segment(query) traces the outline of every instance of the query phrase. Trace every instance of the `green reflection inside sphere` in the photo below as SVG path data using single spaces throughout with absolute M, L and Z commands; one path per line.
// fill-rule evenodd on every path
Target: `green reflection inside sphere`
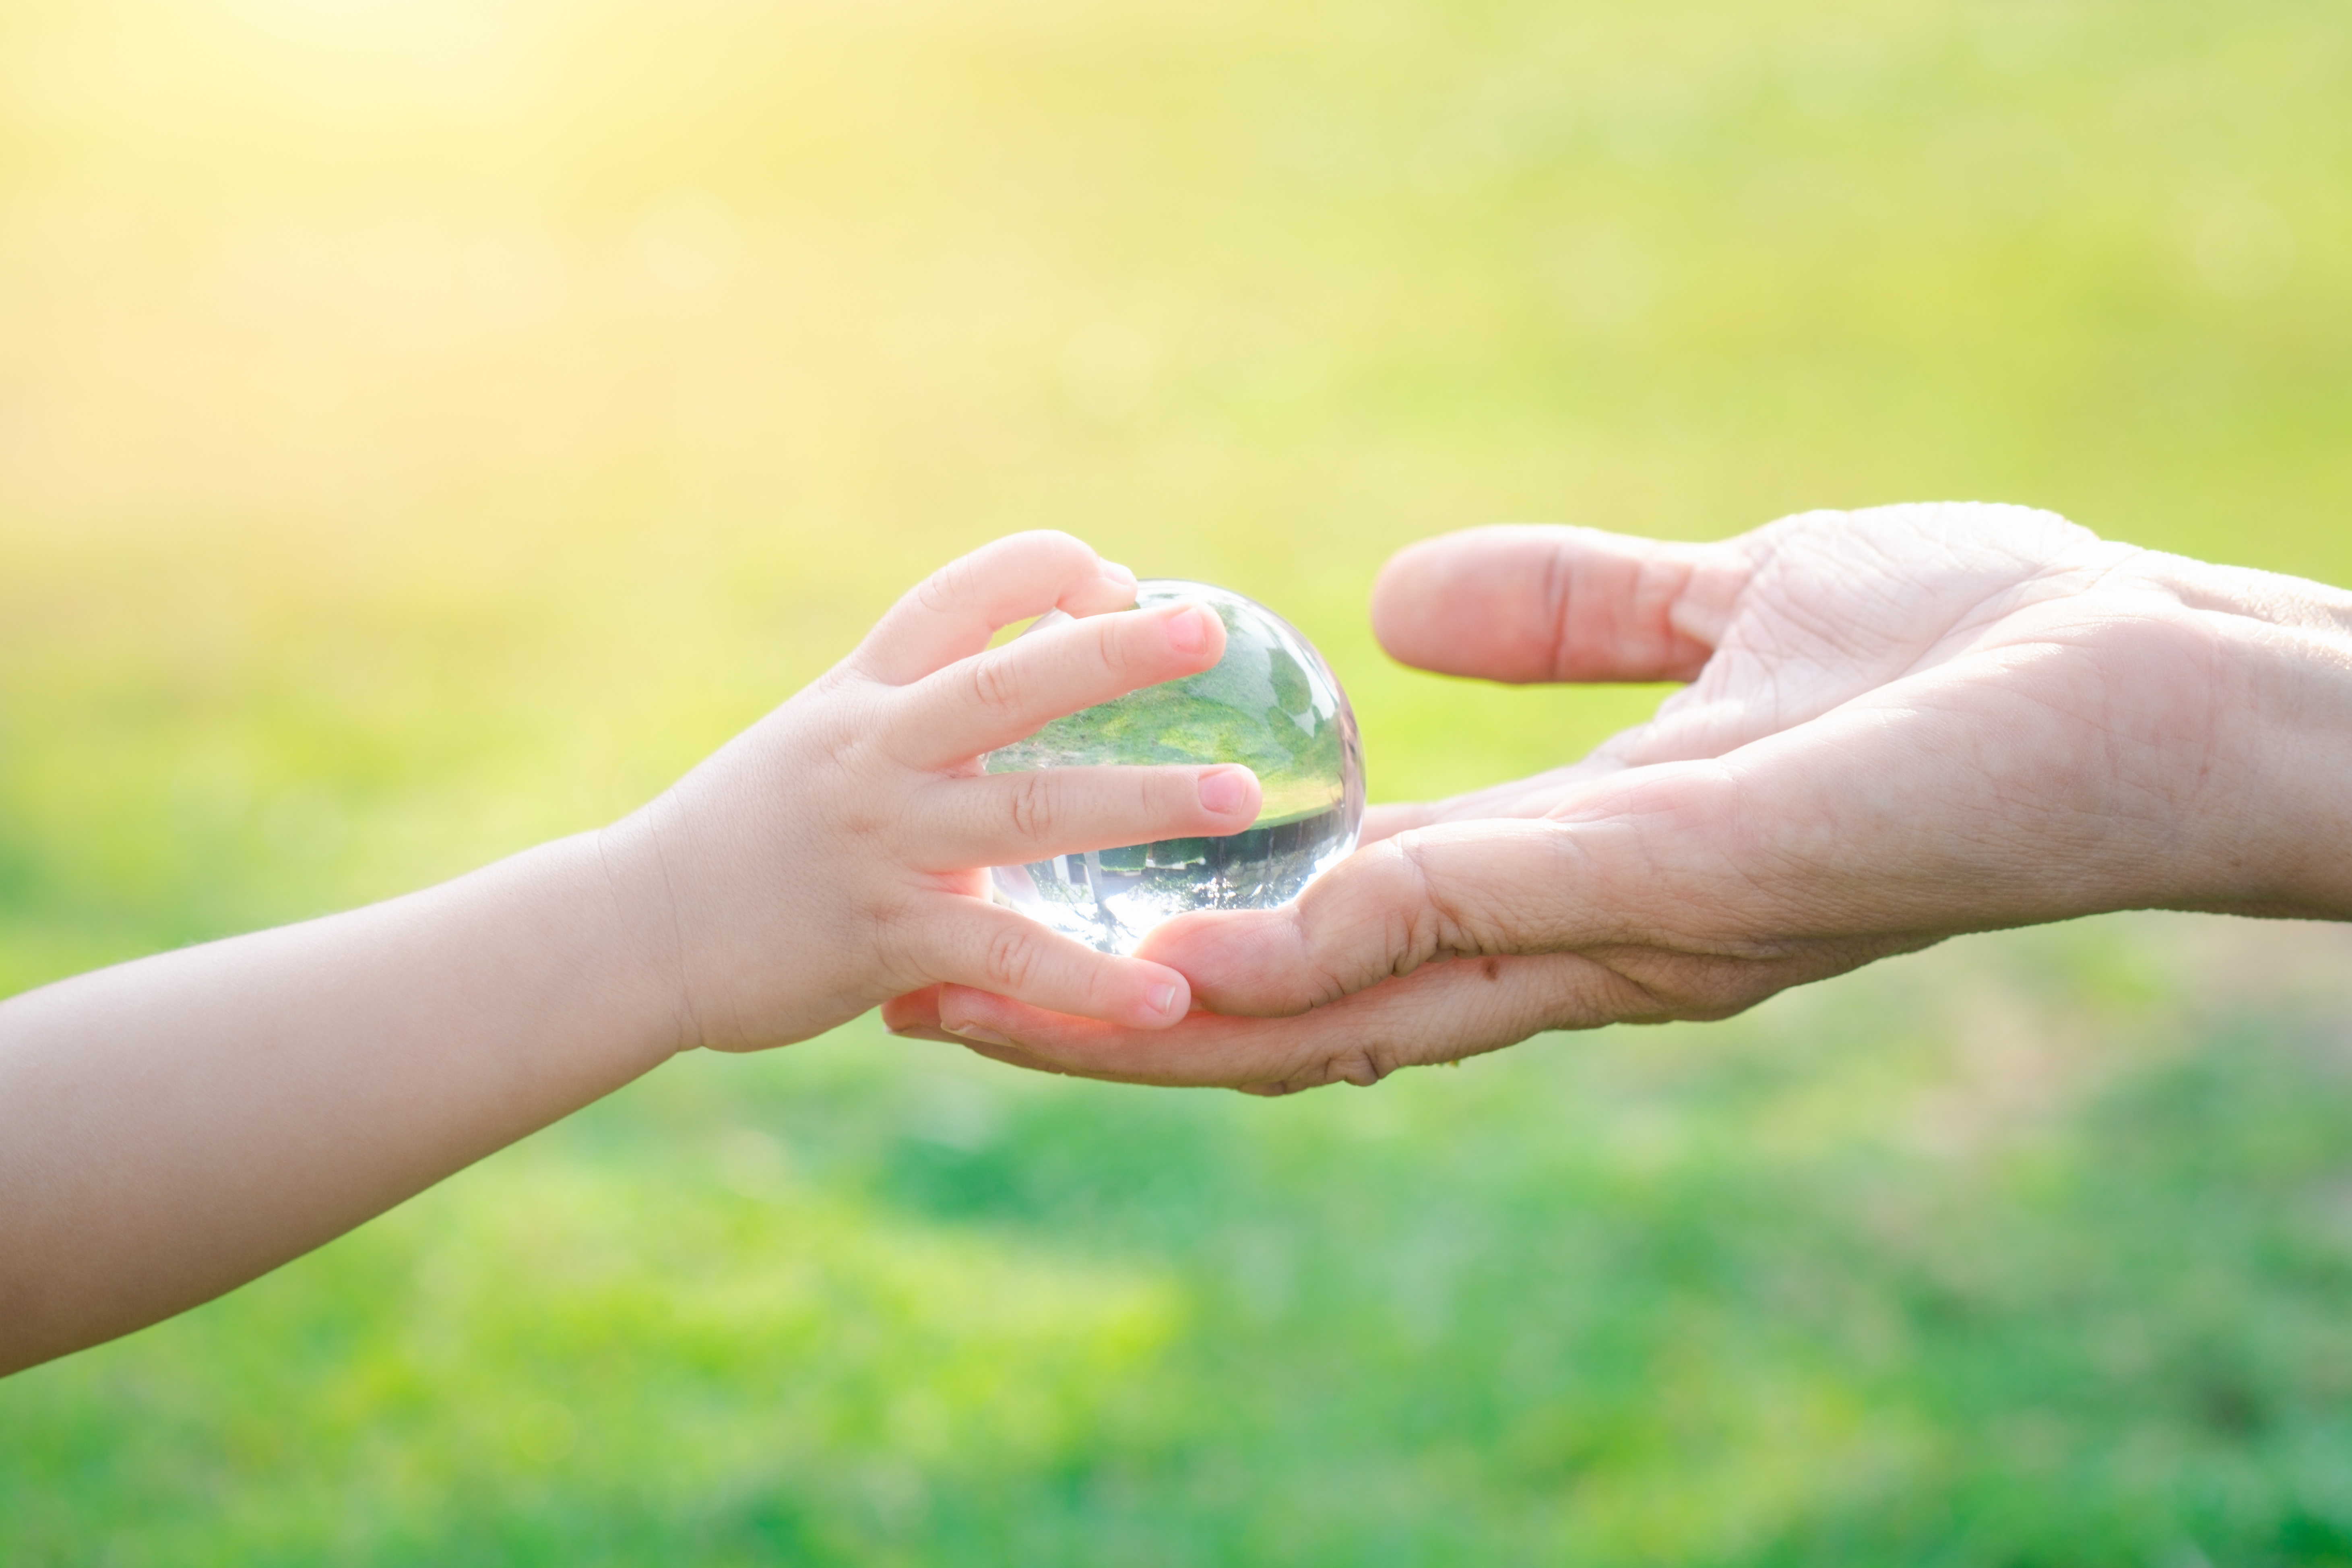
M 1336 679 L 1311 644 L 1272 612 L 1244 596 L 1202 583 L 1149 578 L 1139 584 L 1139 607 L 1187 600 L 1210 605 L 1225 625 L 1226 648 L 1217 666 L 1201 674 L 1144 689 L 1066 717 L 983 759 L 990 773 L 1075 765 L 1242 763 L 1255 772 L 1264 792 L 1260 814 L 1249 828 L 1234 836 L 1171 839 L 1073 855 L 992 871 L 999 900 L 1103 952 L 1130 953 L 1152 927 L 1192 910 L 1268 909 L 1287 902 L 1355 847 L 1365 801 L 1361 753 L 1354 716 Z M 1037 626 L 1067 618 L 1055 612 Z

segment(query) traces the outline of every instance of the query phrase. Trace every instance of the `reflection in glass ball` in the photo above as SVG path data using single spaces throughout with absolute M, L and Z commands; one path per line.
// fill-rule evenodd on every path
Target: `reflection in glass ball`
M 1077 765 L 1242 763 L 1256 773 L 1263 793 L 1260 815 L 1250 828 L 1228 837 L 1180 838 L 1066 856 L 992 873 L 999 900 L 1105 952 L 1131 953 L 1150 930 L 1177 915 L 1198 910 L 1265 909 L 1286 903 L 1354 847 L 1366 798 L 1355 718 L 1336 679 L 1310 644 L 1286 623 L 1247 597 L 1212 585 L 1175 579 L 1148 579 L 1138 584 L 1139 608 L 1182 600 L 1206 604 L 1222 617 L 1228 639 L 1220 663 L 1202 674 L 1141 689 L 1061 719 L 983 759 L 989 773 Z M 1039 626 L 1066 618 L 1054 611 Z

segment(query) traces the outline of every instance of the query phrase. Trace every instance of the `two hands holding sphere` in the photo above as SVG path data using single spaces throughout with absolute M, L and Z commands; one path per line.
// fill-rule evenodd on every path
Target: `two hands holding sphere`
M 1374 592 L 1374 625 L 1386 649 L 1408 665 L 1503 681 L 1685 681 L 1654 716 L 1570 766 L 1442 802 L 1372 808 L 1359 849 L 1281 908 L 1184 915 L 1153 930 L 1135 951 L 1187 976 L 1195 1007 L 1173 1026 L 1141 1028 L 1066 1016 L 968 985 L 936 985 L 886 1005 L 886 1023 L 1024 1067 L 1105 1079 L 1283 1092 L 1491 1051 L 1545 1030 L 1728 1016 L 1779 991 L 1956 934 L 2137 907 L 2341 919 L 2352 906 L 2352 595 L 2305 581 L 2113 544 L 2046 512 L 1948 503 L 1799 515 L 1718 544 L 1667 543 L 1570 528 L 1488 528 L 1413 545 L 1390 563 Z
M 1387 566 L 1371 606 L 1381 641 L 1406 664 L 1496 681 L 1683 681 L 1652 719 L 1556 770 L 1438 803 L 1364 807 L 1351 716 L 1314 650 L 1268 613 L 1217 590 L 1139 581 L 1066 534 L 1019 534 L 953 563 L 903 596 L 852 654 L 627 817 L 381 904 L 125 963 L 0 1001 L 0 1373 L 131 1331 L 248 1280 L 694 1047 L 751 1051 L 811 1037 L 879 1005 L 888 1026 L 1054 1073 L 1278 1093 L 1464 1058 L 1550 1029 L 1731 1015 L 1780 990 L 1964 932 L 2135 907 L 2352 918 L 2352 595 L 2310 582 L 2136 550 L 2022 508 L 1941 504 L 1797 516 L 1717 544 L 1667 543 L 1571 528 L 1486 528 L 1412 546 Z

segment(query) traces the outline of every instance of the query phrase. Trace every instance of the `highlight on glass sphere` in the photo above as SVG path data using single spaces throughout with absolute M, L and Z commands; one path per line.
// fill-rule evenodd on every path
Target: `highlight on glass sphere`
M 998 900 L 1104 952 L 1132 954 L 1148 931 L 1192 910 L 1262 910 L 1285 904 L 1354 848 L 1366 799 L 1355 717 L 1337 680 L 1312 645 L 1286 622 L 1250 598 L 1209 584 L 1176 579 L 1147 579 L 1138 584 L 1139 608 L 1187 600 L 1213 608 L 1223 623 L 1227 645 L 1218 664 L 1202 673 L 1138 690 L 1054 721 L 1026 739 L 987 754 L 982 765 L 992 774 L 1059 766 L 1241 763 L 1254 770 L 1263 789 L 1260 814 L 1249 828 L 1230 836 L 1162 840 L 992 870 Z M 1055 610 L 1030 629 L 1068 618 Z

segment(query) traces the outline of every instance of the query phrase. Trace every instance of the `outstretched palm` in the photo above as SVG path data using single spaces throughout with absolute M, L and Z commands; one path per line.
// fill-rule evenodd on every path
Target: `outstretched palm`
M 1381 808 L 1367 827 L 1373 843 L 1286 911 L 1189 919 L 1157 932 L 1150 954 L 1185 971 L 1209 1008 L 1170 1034 L 1130 1037 L 956 990 L 898 1006 L 895 1023 L 945 1028 L 990 1053 L 1061 1070 L 1155 1080 L 1293 1089 L 1496 1047 L 1544 1028 L 1729 1014 L 1781 989 L 1954 933 L 2137 905 L 2333 913 L 2352 874 L 2339 847 L 2312 856 L 2312 725 L 2311 644 L 2339 650 L 2352 633 L 2352 598 L 2315 585 L 2112 545 L 2045 512 L 1957 504 L 1798 516 L 1718 545 L 1675 545 L 1565 529 L 1486 529 L 1413 547 L 1384 573 L 1374 616 L 1390 651 L 1424 668 L 1512 681 L 1689 679 L 1653 719 L 1559 771 L 1433 805 Z
M 1379 829 L 1465 817 L 1539 814 L 1570 798 L 1576 784 L 1636 766 L 1718 757 L 1961 658 L 2071 639 L 2113 607 L 2083 597 L 2140 551 L 2107 542 L 2053 515 L 2009 507 L 1919 507 L 1798 515 L 1719 545 L 1671 545 L 1580 530 L 1495 528 L 1435 541 L 1401 555 L 1385 574 L 1376 611 L 1383 643 L 1403 662 L 1449 673 L 1517 681 L 1691 680 L 1647 722 L 1611 739 L 1588 758 L 1553 772 L 1427 806 L 1392 807 Z

